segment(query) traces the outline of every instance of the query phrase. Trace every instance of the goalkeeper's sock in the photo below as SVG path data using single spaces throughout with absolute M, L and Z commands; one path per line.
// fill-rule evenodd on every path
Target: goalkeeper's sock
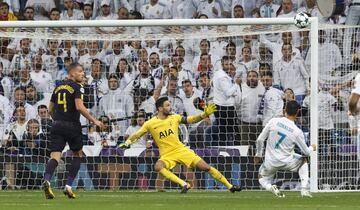
M 308 164 L 307 162 L 303 164 L 299 169 L 299 171 L 298 171 L 301 183 L 301 187 L 302 189 L 306 189 L 308 186 L 309 178 L 309 174 L 308 176 L 309 172 Z
M 47 164 L 44 176 L 44 180 L 49 181 L 49 183 L 51 179 L 55 170 L 58 165 L 58 164 L 57 160 L 53 159 L 50 159 Z
M 268 191 L 271 191 L 272 184 L 270 183 L 268 179 L 263 177 L 264 178 L 259 178 L 259 181 L 260 185 Z
M 81 162 L 81 158 L 79 157 L 74 157 L 71 163 L 67 180 L 66 185 L 71 186 L 72 186 L 72 184 L 79 170 Z
M 170 171 L 164 168 L 160 170 L 159 173 L 166 178 L 180 185 L 181 186 L 183 186 L 187 184 L 187 183 L 178 177 Z
M 224 176 L 216 169 L 212 167 L 211 167 L 209 171 L 208 172 L 214 179 L 222 183 L 229 189 L 232 187 L 232 183 L 231 185 Z

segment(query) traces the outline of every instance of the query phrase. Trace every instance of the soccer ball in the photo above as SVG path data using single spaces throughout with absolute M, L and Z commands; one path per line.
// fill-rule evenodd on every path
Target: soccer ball
M 309 18 L 307 14 L 302 12 L 298 13 L 294 18 L 294 23 L 296 27 L 300 28 L 304 28 L 308 26 L 309 24 Z

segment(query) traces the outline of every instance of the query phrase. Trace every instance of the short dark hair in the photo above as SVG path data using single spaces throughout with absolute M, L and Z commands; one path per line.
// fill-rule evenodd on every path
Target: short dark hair
M 61 11 L 57 8 L 52 8 L 50 12 L 50 14 L 53 12 L 57 12 L 61 13 Z
M 74 69 L 79 66 L 82 67 L 82 65 L 78 63 L 74 62 L 75 63 L 71 63 L 68 68 L 68 72 L 72 71 Z
M 223 56 L 221 60 L 221 62 L 223 65 L 226 60 L 231 60 L 231 57 L 229 56 Z
M 188 83 L 192 85 L 192 82 L 188 79 L 182 81 L 182 85 L 186 85 L 184 84 Z
M 292 101 L 290 101 L 286 102 L 285 108 L 285 112 L 290 116 L 296 116 L 299 109 L 299 104 L 294 100 Z
M 263 76 L 268 76 L 272 78 L 273 78 L 273 75 L 271 71 L 267 71 L 261 76 L 265 77 Z
M 157 110 L 161 107 L 162 107 L 165 101 L 168 101 L 168 97 L 166 96 L 162 97 L 161 97 L 156 100 L 155 105 Z
M 40 109 L 44 109 L 43 108 L 48 110 L 47 106 L 43 104 L 42 104 L 38 106 L 37 108 L 38 112 Z

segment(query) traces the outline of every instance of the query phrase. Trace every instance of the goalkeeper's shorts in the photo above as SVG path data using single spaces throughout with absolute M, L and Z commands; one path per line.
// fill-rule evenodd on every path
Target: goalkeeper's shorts
M 177 164 L 180 164 L 185 166 L 188 168 L 194 168 L 199 161 L 203 159 L 200 157 L 191 150 L 185 147 L 180 150 L 177 150 L 173 152 L 169 153 L 168 153 L 160 157 L 161 158 L 159 159 L 165 163 L 165 167 L 166 169 L 170 169 L 174 168 Z

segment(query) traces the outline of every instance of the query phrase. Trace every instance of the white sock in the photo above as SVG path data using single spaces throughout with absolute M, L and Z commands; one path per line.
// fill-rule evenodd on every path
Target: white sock
M 66 190 L 67 189 L 71 189 L 71 186 L 67 185 L 65 185 Z
M 270 181 L 266 178 L 262 177 L 264 178 L 259 178 L 259 182 L 263 188 L 264 188 L 268 191 L 270 191 L 272 185 L 271 185 Z
M 298 173 L 301 181 L 301 188 L 304 189 L 308 188 L 309 176 L 309 172 L 308 163 L 304 163 L 299 169 Z

